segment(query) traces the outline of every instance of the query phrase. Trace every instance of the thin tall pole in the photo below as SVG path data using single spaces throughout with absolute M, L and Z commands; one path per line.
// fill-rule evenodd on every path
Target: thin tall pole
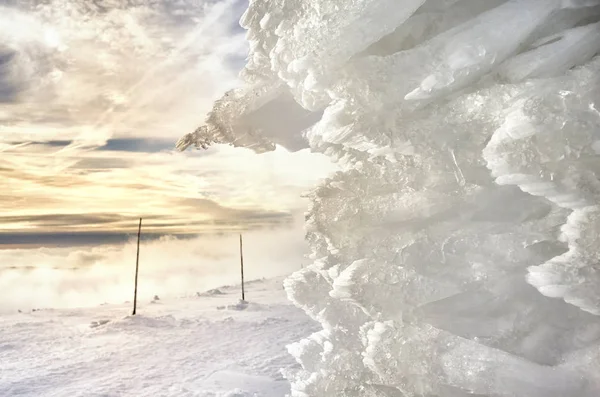
M 242 236 L 240 233 L 240 252 L 241 272 L 241 279 L 242 297 L 242 301 L 245 301 L 245 297 L 244 280 L 244 272 L 243 253 L 243 249 Z
M 138 278 L 139 270 L 139 260 L 140 244 L 141 230 L 142 222 L 142 218 L 140 218 L 139 222 L 138 235 L 137 246 L 136 265 L 135 278 L 134 297 L 133 310 L 132 315 L 136 315 L 137 301 Z

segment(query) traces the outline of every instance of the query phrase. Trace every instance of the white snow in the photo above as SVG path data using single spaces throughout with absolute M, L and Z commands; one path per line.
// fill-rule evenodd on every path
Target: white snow
M 264 397 L 280 397 L 288 393 L 290 387 L 280 370 L 293 370 L 298 366 L 286 350 L 286 345 L 308 335 L 317 329 L 315 323 L 286 299 L 281 279 L 252 281 L 247 286 L 247 305 L 238 305 L 239 287 L 225 286 L 194 298 L 166 299 L 139 303 L 137 316 L 130 316 L 131 305 L 127 304 L 81 309 L 44 309 L 0 316 L 0 396 L 62 397 L 79 396 L 129 396 Z

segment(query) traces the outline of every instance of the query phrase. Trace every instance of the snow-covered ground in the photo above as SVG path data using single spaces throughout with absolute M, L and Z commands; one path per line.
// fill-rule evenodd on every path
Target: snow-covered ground
M 291 368 L 297 365 L 286 349 L 286 345 L 296 341 L 316 330 L 318 325 L 287 301 L 281 279 L 251 281 L 247 286 L 247 307 L 238 306 L 239 287 L 223 287 L 195 297 L 139 303 L 137 316 L 130 316 L 131 304 L 101 306 L 97 308 L 62 310 L 41 310 L 0 316 L 0 396 L 33 396 L 37 397 L 82 396 L 179 396 L 227 397 L 240 396 L 280 397 L 289 392 L 289 384 L 280 373 L 280 368 Z

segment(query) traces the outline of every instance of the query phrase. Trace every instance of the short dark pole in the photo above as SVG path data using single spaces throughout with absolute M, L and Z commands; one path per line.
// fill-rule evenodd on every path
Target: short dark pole
M 242 297 L 242 301 L 245 301 L 245 297 L 244 280 L 244 272 L 243 253 L 242 236 L 240 233 L 240 250 L 241 270 L 241 279 Z
M 136 263 L 135 280 L 134 295 L 133 310 L 132 315 L 136 315 L 137 301 L 138 278 L 139 270 L 139 260 L 140 244 L 141 230 L 142 222 L 142 218 L 140 218 L 139 223 L 138 233 L 137 248 Z

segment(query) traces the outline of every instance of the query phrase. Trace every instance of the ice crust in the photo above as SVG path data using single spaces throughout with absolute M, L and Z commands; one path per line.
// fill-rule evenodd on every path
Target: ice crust
M 314 264 L 291 276 L 285 283 L 289 298 L 323 325 L 323 330 L 289 348 L 303 369 L 289 374 L 293 397 L 363 396 L 482 397 L 600 397 L 600 98 L 600 0 L 411 0 L 402 2 L 386 0 L 251 0 L 242 22 L 252 49 L 241 77 L 246 84 L 218 100 L 205 125 L 179 142 L 179 149 L 221 142 L 268 152 L 280 144 L 292 150 L 308 147 L 338 162 L 341 170 L 312 190 L 305 225 Z

